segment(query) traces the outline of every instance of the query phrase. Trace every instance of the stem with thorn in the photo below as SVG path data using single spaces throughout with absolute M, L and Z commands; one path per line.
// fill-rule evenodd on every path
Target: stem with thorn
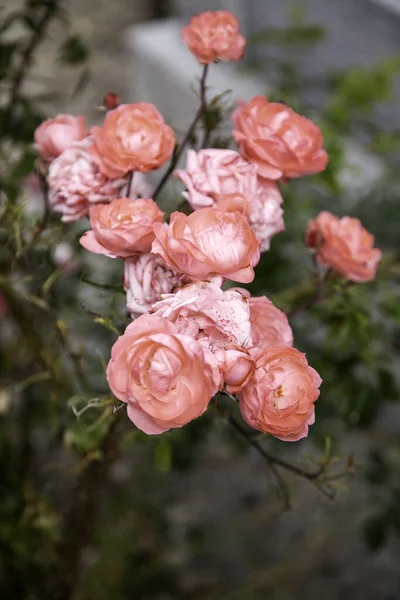
M 206 81 L 209 65 L 204 65 L 200 83 L 200 105 L 188 130 L 181 143 L 177 147 L 174 153 L 169 166 L 163 177 L 161 179 L 153 195 L 153 199 L 155 200 L 157 196 L 161 191 L 165 185 L 178 163 L 186 146 L 190 140 L 198 123 L 202 117 L 207 107 L 206 98 Z

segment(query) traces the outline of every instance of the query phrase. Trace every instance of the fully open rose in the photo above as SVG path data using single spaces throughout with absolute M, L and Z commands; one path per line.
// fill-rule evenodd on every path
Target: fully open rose
M 171 270 L 164 262 L 160 256 L 150 253 L 143 253 L 130 258 L 126 259 L 124 263 L 124 275 L 123 282 L 126 293 L 126 306 L 128 311 L 133 317 L 148 312 L 153 304 L 160 300 L 162 295 L 169 294 L 176 291 L 186 283 L 188 283 L 188 278 L 180 273 Z
M 139 252 L 149 252 L 154 238 L 153 224 L 163 222 L 164 213 L 160 210 L 152 199 L 141 199 L 117 198 L 107 205 L 99 205 L 91 207 L 89 213 L 92 229 L 81 237 L 80 242 L 88 251 L 103 254 L 112 258 L 127 258 Z
M 322 211 L 317 218 L 309 223 L 306 238 L 307 245 L 311 248 L 315 248 L 318 261 L 327 268 L 332 268 L 345 278 L 357 282 L 364 282 L 373 280 L 382 255 L 381 251 L 374 247 L 374 237 L 364 228 L 359 220 L 345 216 L 340 219 L 326 211 Z
M 169 225 L 163 224 L 155 224 L 154 229 L 156 237 L 153 243 L 152 252 L 160 255 L 169 266 L 186 274 L 194 280 L 208 280 L 218 277 L 227 278 L 244 283 L 250 283 L 254 278 L 254 266 L 258 263 L 260 255 L 259 244 L 245 217 L 237 212 L 231 213 L 225 213 L 213 208 L 205 208 L 194 212 L 188 216 L 178 212 L 172 213 Z
M 272 349 L 253 349 L 249 352 L 256 362 L 256 370 L 250 381 L 244 388 L 239 396 L 241 414 L 246 422 L 254 428 L 285 441 L 296 441 L 308 435 L 308 427 L 315 422 L 314 403 L 319 396 L 319 387 L 322 381 L 317 372 L 308 365 L 305 355 L 290 347 L 280 347 Z
M 132 171 L 148 172 L 160 167 L 171 157 L 175 144 L 175 136 L 173 130 L 164 122 L 163 118 L 154 105 L 142 102 L 137 104 L 128 104 L 122 105 L 107 114 L 102 127 L 93 127 L 91 131 L 95 144 L 91 150 L 94 158 L 97 162 L 102 172 L 109 177 L 120 177 Z
M 154 315 L 147 314 L 140 317 L 128 326 L 125 332 L 114 344 L 107 370 L 107 378 L 111 389 L 115 396 L 128 404 L 128 416 L 138 428 L 148 434 L 158 434 L 173 428 L 182 426 L 201 415 L 205 411 L 210 400 L 217 390 L 217 386 L 213 378 L 213 372 L 204 359 L 204 353 L 200 344 L 190 336 L 178 333 L 176 326 L 167 320 Z
M 247 105 L 241 101 L 238 108 L 232 115 L 235 127 L 233 134 L 243 157 L 256 165 L 260 176 L 273 180 L 298 177 L 323 171 L 327 165 L 328 157 L 326 152 L 323 148 L 323 139 L 320 129 L 310 120 L 298 114 L 289 107 L 283 104 L 270 102 L 263 96 L 254 97 Z
M 66 150 L 50 164 L 47 178 L 49 187 L 49 203 L 54 211 L 62 214 L 62 222 L 71 222 L 86 216 L 91 205 L 99 203 L 108 203 L 118 195 L 120 189 L 126 184 L 126 180 L 122 178 L 114 179 L 109 178 L 101 172 L 88 151 L 91 142 L 90 137 L 76 143 Z
M 225 212 L 239 211 L 248 218 L 250 225 L 256 236 L 261 242 L 261 250 L 269 250 L 271 237 L 285 229 L 283 220 L 282 197 L 277 186 L 274 182 L 258 178 L 256 166 L 243 158 L 236 151 L 221 149 L 205 149 L 198 152 L 188 149 L 186 169 L 180 169 L 175 172 L 175 176 L 185 184 L 186 189 L 182 194 L 194 210 L 213 206 Z
M 233 60 L 238 60 L 243 56 L 246 40 L 244 36 L 239 33 L 239 23 L 237 18 L 229 11 L 221 10 L 219 11 L 206 11 L 196 16 L 192 17 L 189 25 L 183 28 L 181 35 L 182 40 L 186 43 L 189 49 L 201 64 L 209 64 L 218 60 L 226 61 Z

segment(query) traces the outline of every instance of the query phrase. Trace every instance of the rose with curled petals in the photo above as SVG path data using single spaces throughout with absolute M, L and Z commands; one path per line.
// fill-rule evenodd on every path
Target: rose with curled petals
M 204 282 L 197 282 L 183 287 L 174 294 L 166 294 L 162 300 L 152 305 L 152 312 L 173 322 L 181 333 L 188 334 L 201 342 L 213 351 L 220 349 L 225 349 L 233 345 L 248 347 L 252 346 L 249 307 L 247 300 L 238 292 L 234 290 L 223 291 L 215 284 Z
M 144 253 L 125 260 L 124 265 L 124 280 L 123 284 L 126 292 L 126 304 L 128 312 L 133 316 L 143 314 L 149 311 L 152 305 L 160 300 L 162 295 L 173 293 L 188 282 L 188 278 L 180 273 L 175 272 L 168 267 L 160 257 L 151 253 Z
M 222 10 L 217 11 L 205 11 L 196 16 L 192 17 L 189 25 L 183 28 L 181 35 L 182 39 L 192 53 L 201 64 L 209 64 L 219 60 L 223 61 L 238 60 L 243 57 L 246 40 L 244 36 L 239 33 L 239 21 L 230 11 Z
M 249 382 L 242 390 L 239 396 L 239 405 L 243 419 L 252 427 L 284 441 L 297 441 L 307 436 L 309 426 L 313 424 L 315 419 L 314 404 L 319 396 L 319 390 L 322 380 L 316 371 L 308 365 L 305 355 L 290 347 L 277 347 L 272 349 L 262 349 L 258 348 L 250 349 L 249 353 L 256 362 L 256 370 Z
M 127 258 L 141 252 L 149 252 L 154 238 L 154 224 L 163 222 L 164 214 L 152 199 L 142 199 L 116 198 L 111 203 L 91 207 L 89 213 L 92 229 L 84 234 L 80 239 L 81 245 L 91 252 L 103 254 L 112 258 Z
M 243 348 L 231 346 L 226 349 L 217 351 L 216 354 L 222 366 L 223 377 L 226 390 L 230 393 L 235 394 L 239 393 L 248 383 L 255 372 L 256 364 L 254 360 L 251 356 L 248 351 Z
M 233 112 L 232 117 L 235 127 L 233 136 L 238 145 L 242 156 L 256 165 L 260 176 L 270 180 L 276 180 L 299 177 L 324 171 L 328 161 L 327 153 L 323 148 L 323 139 L 320 129 L 310 120 L 296 113 L 289 107 L 283 104 L 270 102 L 263 96 L 254 97 L 247 105 L 240 101 L 238 109 Z
M 56 158 L 75 143 L 87 137 L 89 132 L 86 124 L 86 120 L 84 116 L 75 117 L 68 114 L 59 114 L 55 119 L 47 119 L 38 126 L 34 133 L 35 145 L 44 161 L 50 162 Z
M 173 130 L 164 122 L 163 118 L 154 105 L 142 102 L 137 104 L 121 105 L 107 114 L 102 127 L 92 127 L 91 131 L 94 141 L 91 152 L 101 171 L 107 176 L 113 178 L 125 176 L 132 171 L 148 172 L 159 168 L 171 157 L 175 144 L 175 136 Z
M 213 378 L 215 373 L 205 361 L 203 349 L 199 343 L 189 336 L 178 333 L 176 326 L 167 320 L 154 315 L 145 314 L 141 316 L 128 326 L 124 334 L 118 338 L 112 349 L 111 358 L 107 368 L 107 379 L 113 394 L 122 401 L 127 403 L 128 416 L 138 428 L 148 434 L 156 434 L 185 425 L 202 414 L 206 409 L 210 400 L 218 388 Z
M 310 222 L 308 228 L 306 236 L 306 243 L 311 248 L 315 248 L 317 259 L 323 266 L 333 269 L 342 276 L 354 282 L 366 282 L 374 279 L 382 254 L 380 250 L 374 247 L 374 237 L 364 228 L 359 220 L 345 216 L 340 219 L 326 211 L 322 211 L 315 220 Z
M 61 213 L 63 222 L 70 222 L 75 221 L 86 216 L 90 207 L 94 204 L 111 202 L 118 195 L 120 190 L 126 183 L 126 178 L 110 179 L 101 172 L 89 153 L 88 148 L 92 143 L 90 137 L 76 143 L 61 154 L 50 164 L 47 179 L 49 187 L 49 202 L 54 212 Z
M 259 242 L 250 228 L 247 219 L 237 212 L 225 213 L 213 208 L 205 208 L 194 212 L 188 216 L 178 212 L 172 213 L 169 225 L 163 224 L 155 224 L 154 229 L 156 238 L 152 246 L 152 252 L 161 256 L 170 267 L 187 275 L 193 280 L 208 280 L 221 281 L 221 277 L 230 279 L 244 283 L 250 283 L 254 278 L 254 266 L 258 263 L 260 256 Z
M 247 217 L 250 225 L 256 236 L 261 242 L 261 250 L 265 251 L 269 249 L 271 237 L 284 230 L 283 211 L 281 207 L 283 200 L 276 183 L 257 177 L 257 167 L 248 161 L 243 159 L 238 152 L 232 150 L 218 149 L 205 149 L 198 152 L 188 150 L 186 169 L 180 169 L 175 172 L 175 176 L 185 184 L 186 189 L 182 194 L 194 210 L 206 207 L 214 207 L 224 212 L 232 212 L 237 211 Z

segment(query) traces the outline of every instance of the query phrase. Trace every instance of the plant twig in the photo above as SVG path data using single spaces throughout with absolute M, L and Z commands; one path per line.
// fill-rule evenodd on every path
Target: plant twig
M 31 65 L 34 53 L 37 47 L 41 42 L 47 27 L 54 13 L 54 10 L 57 4 L 57 0 L 53 1 L 49 1 L 43 12 L 42 16 L 35 25 L 35 29 L 29 41 L 21 54 L 21 58 L 20 63 L 15 72 L 11 85 L 8 102 L 5 107 L 0 125 L 0 139 L 2 139 L 5 130 L 12 117 L 13 110 L 19 95 L 22 84 Z
M 156 188 L 153 194 L 153 199 L 155 200 L 157 196 L 161 191 L 171 175 L 179 161 L 186 146 L 190 140 L 197 124 L 202 117 L 207 106 L 206 101 L 206 79 L 209 65 L 204 65 L 200 83 L 200 105 L 188 130 L 181 143 L 177 147 L 174 153 L 169 166 Z

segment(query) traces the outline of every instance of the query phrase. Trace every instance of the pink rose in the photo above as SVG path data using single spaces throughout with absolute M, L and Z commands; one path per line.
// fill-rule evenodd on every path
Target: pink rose
M 156 107 L 151 104 L 141 102 L 137 104 L 121 105 L 107 114 L 104 121 L 103 127 L 93 127 L 91 131 L 95 144 L 91 149 L 94 158 L 97 162 L 102 172 L 109 177 L 113 178 L 126 175 L 131 171 L 149 172 L 160 167 L 172 156 L 175 144 L 175 136 L 173 130 L 166 124 Z
M 282 203 L 282 198 L 277 185 L 273 182 L 258 178 L 256 166 L 242 158 L 236 151 L 220 149 L 205 149 L 198 152 L 188 149 L 186 169 L 176 170 L 175 175 L 186 185 L 186 190 L 182 194 L 194 210 L 214 206 L 220 210 L 230 212 L 237 210 L 248 217 L 250 225 L 257 237 L 261 242 L 261 250 L 269 250 L 271 237 L 277 233 L 284 230 Z
M 241 194 L 249 200 L 258 193 L 257 171 L 254 165 L 243 159 L 237 151 L 224 149 L 205 149 L 198 152 L 187 150 L 187 162 L 185 170 L 181 169 L 174 172 L 175 176 L 183 182 L 186 188 L 182 195 L 187 200 L 194 210 L 213 206 L 217 197 L 234 194 Z
M 280 310 L 265 296 L 260 297 L 250 297 L 249 301 L 251 326 L 253 345 L 260 348 L 271 348 L 279 346 L 293 346 L 293 333 L 289 324 L 287 316 Z
M 188 281 L 187 277 L 179 273 L 175 272 L 165 265 L 161 258 L 151 253 L 145 253 L 125 260 L 124 267 L 124 288 L 126 292 L 127 309 L 130 314 L 134 316 L 148 312 L 153 304 L 161 299 L 161 295 L 173 293 Z
M 155 224 L 154 229 L 156 237 L 152 246 L 152 252 L 160 255 L 170 267 L 186 274 L 193 280 L 204 280 L 220 276 L 244 283 L 250 283 L 254 278 L 254 272 L 253 267 L 258 263 L 260 255 L 259 243 L 251 230 L 245 217 L 237 212 L 231 213 L 225 213 L 213 208 L 205 208 L 195 212 L 188 216 L 178 212 L 172 213 L 169 226 L 165 224 Z
M 153 305 L 152 310 L 157 316 L 165 318 L 176 324 L 178 332 L 190 335 L 213 351 L 220 349 L 225 349 L 233 345 L 248 347 L 252 346 L 249 306 L 247 301 L 242 294 L 234 290 L 224 291 L 212 283 L 198 282 L 183 287 L 174 294 L 165 295 L 162 300 Z
M 240 392 L 248 383 L 254 374 L 256 366 L 256 363 L 247 350 L 243 348 L 233 346 L 223 350 L 218 350 L 216 354 L 222 366 L 223 376 L 225 388 L 229 393 L 236 394 Z
M 74 144 L 88 136 L 86 121 L 84 116 L 75 117 L 68 114 L 59 114 L 56 118 L 46 120 L 38 126 L 34 134 L 35 146 L 45 161 L 50 162 Z
M 127 198 L 116 198 L 111 203 L 91 207 L 89 212 L 92 229 L 84 234 L 79 241 L 87 250 L 96 253 L 104 254 L 112 258 L 127 258 L 139 252 L 149 252 L 154 238 L 154 224 L 163 222 L 164 214 L 152 199 L 140 199 L 134 200 Z
M 205 411 L 210 400 L 217 390 L 211 369 L 204 360 L 204 353 L 200 344 L 189 336 L 178 333 L 176 326 L 167 320 L 154 315 L 145 314 L 141 316 L 128 326 L 125 332 L 114 344 L 107 370 L 107 378 L 113 394 L 128 405 L 128 416 L 138 428 L 148 434 L 158 434 L 173 428 L 180 427 L 198 417 Z
M 88 145 L 90 145 L 90 137 L 75 144 L 66 150 L 50 164 L 48 173 L 49 201 L 54 211 L 63 214 L 61 221 L 66 222 L 74 221 L 85 216 L 92 204 L 109 202 L 118 195 L 120 188 L 126 184 L 126 179 L 111 180 L 101 173 L 88 152 Z
M 382 252 L 374 247 L 374 237 L 364 228 L 359 220 L 345 216 L 340 219 L 326 211 L 322 211 L 315 220 L 310 222 L 307 230 L 306 239 L 308 247 L 315 248 L 318 261 L 327 268 L 332 268 L 343 277 L 356 282 L 367 282 L 375 278 L 377 268 L 382 256 Z
M 285 230 L 283 218 L 283 210 L 281 207 L 282 197 L 277 186 L 273 181 L 269 181 L 265 179 L 258 179 L 258 192 L 252 199 L 250 206 L 250 214 L 249 219 L 250 225 L 254 233 L 261 243 L 260 246 L 261 251 L 267 251 L 270 247 L 271 238 L 275 235 Z
M 278 347 L 271 349 L 263 349 L 255 348 L 250 350 L 250 354 L 256 361 L 256 372 L 239 396 L 240 408 L 243 419 L 252 427 L 285 441 L 296 441 L 308 435 L 308 427 L 315 422 L 314 403 L 319 396 L 319 387 L 322 381 L 317 372 L 308 365 L 305 355 L 290 347 Z
M 284 178 L 292 178 L 320 172 L 325 169 L 328 159 L 327 153 L 323 148 L 323 139 L 320 129 L 310 120 L 296 113 L 288 106 L 278 103 L 271 103 L 263 96 L 254 97 L 247 105 L 240 101 L 239 107 L 232 115 L 235 127 L 233 134 L 243 157 L 256 165 L 260 176 L 272 180 L 278 180 Z
M 201 64 L 209 64 L 218 60 L 224 61 L 235 60 L 242 58 L 246 41 L 245 37 L 239 33 L 239 23 L 236 17 L 229 11 L 205 11 L 196 16 L 192 17 L 189 25 L 183 28 L 181 35 L 183 41 Z

